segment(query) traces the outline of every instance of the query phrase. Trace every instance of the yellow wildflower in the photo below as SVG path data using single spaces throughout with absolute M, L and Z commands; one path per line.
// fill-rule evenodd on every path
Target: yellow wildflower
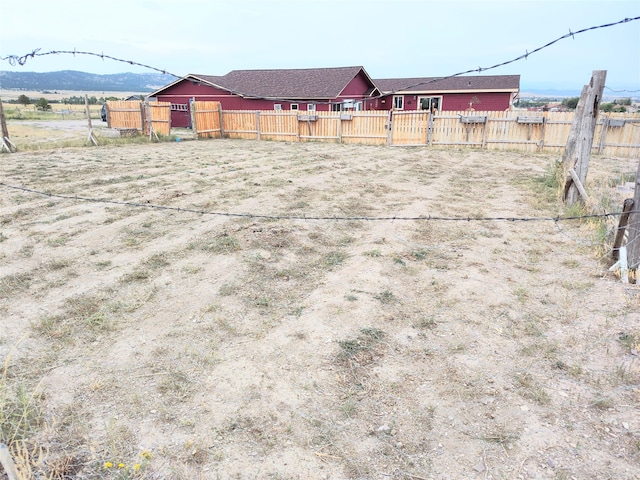
M 125 468 L 125 464 L 123 463 L 119 463 L 118 466 L 118 468 L 122 469 Z
M 140 455 L 143 459 L 148 460 L 152 458 L 152 456 L 151 452 L 145 450 L 141 452 Z
M 141 465 L 139 464 L 134 464 L 133 466 L 133 470 L 134 472 L 138 472 L 141 468 Z
M 113 467 L 113 463 L 109 461 L 108 461 L 104 463 L 104 468 L 108 469 Z

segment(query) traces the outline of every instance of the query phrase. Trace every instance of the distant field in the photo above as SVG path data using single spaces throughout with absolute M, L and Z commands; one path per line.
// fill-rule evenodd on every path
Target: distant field
M 37 91 L 6 89 L 0 89 L 0 98 L 5 102 L 15 100 L 21 95 L 25 95 L 36 100 L 43 97 L 50 101 L 57 101 L 74 96 L 82 96 L 87 95 L 90 97 L 94 96 L 99 98 L 102 97 L 115 97 L 121 99 L 127 98 L 132 95 L 140 95 L 142 92 L 123 92 L 101 91 L 80 91 L 58 90 L 53 92 L 45 93 Z

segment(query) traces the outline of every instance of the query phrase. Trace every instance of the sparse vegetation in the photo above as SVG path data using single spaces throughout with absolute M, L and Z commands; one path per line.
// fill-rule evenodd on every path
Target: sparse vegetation
M 635 407 L 640 376 L 636 359 L 640 335 L 634 325 L 640 297 L 634 285 L 621 285 L 601 257 L 611 245 L 611 225 L 584 221 L 532 222 L 473 221 L 477 216 L 555 217 L 614 208 L 621 203 L 616 186 L 629 177 L 636 161 L 595 157 L 590 168 L 591 206 L 566 209 L 559 198 L 562 178 L 555 156 L 481 151 L 366 147 L 342 144 L 256 142 L 235 140 L 149 144 L 145 143 L 25 152 L 9 156 L 3 171 L 7 182 L 42 191 L 136 203 L 138 207 L 46 197 L 7 189 L 1 200 L 0 354 L 4 364 L 0 394 L 1 432 L 15 459 L 31 468 L 32 478 L 124 479 L 179 478 L 427 478 L 440 476 L 496 478 L 627 478 L 640 462 Z M 453 197 L 463 222 L 294 220 L 245 217 L 245 213 L 352 214 L 448 215 Z M 201 215 L 178 210 L 195 208 L 243 216 Z

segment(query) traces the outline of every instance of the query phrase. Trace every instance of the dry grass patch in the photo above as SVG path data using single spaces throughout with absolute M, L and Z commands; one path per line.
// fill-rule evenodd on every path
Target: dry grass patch
M 3 246 L 0 292 L 0 353 L 4 356 L 23 334 L 29 339 L 4 379 L 5 413 L 33 405 L 28 450 L 42 445 L 48 473 L 71 478 L 312 478 L 430 478 L 441 474 L 456 478 L 630 477 L 640 459 L 635 450 L 638 335 L 634 327 L 639 297 L 631 285 L 622 286 L 595 255 L 611 240 L 608 226 L 585 223 L 474 222 L 474 216 L 553 216 L 568 212 L 557 199 L 557 186 L 547 169 L 554 156 L 470 151 L 214 140 L 16 153 L 5 170 L 7 182 L 72 194 L 81 186 L 83 196 L 185 208 L 193 205 L 230 214 L 248 213 L 310 216 L 463 216 L 470 221 L 446 222 L 425 218 L 416 221 L 282 220 L 207 215 L 110 205 L 84 207 L 72 200 L 53 202 L 11 192 L 0 204 Z M 590 172 L 600 195 L 615 194 L 607 178 L 630 169 L 611 160 L 595 157 Z M 142 448 L 153 453 L 143 463 Z

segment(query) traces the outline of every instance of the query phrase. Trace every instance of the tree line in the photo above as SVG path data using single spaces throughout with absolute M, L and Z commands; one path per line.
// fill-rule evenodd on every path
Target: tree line
M 85 96 L 73 96 L 59 100 L 47 100 L 46 98 L 42 97 L 38 99 L 32 99 L 22 93 L 16 100 L 10 100 L 5 103 L 13 103 L 26 106 L 30 105 L 34 105 L 37 110 L 42 111 L 47 111 L 52 109 L 51 104 L 78 105 L 85 105 Z M 90 105 L 96 105 L 105 103 L 106 101 L 121 100 L 117 97 L 100 97 L 92 96 L 87 98 Z

